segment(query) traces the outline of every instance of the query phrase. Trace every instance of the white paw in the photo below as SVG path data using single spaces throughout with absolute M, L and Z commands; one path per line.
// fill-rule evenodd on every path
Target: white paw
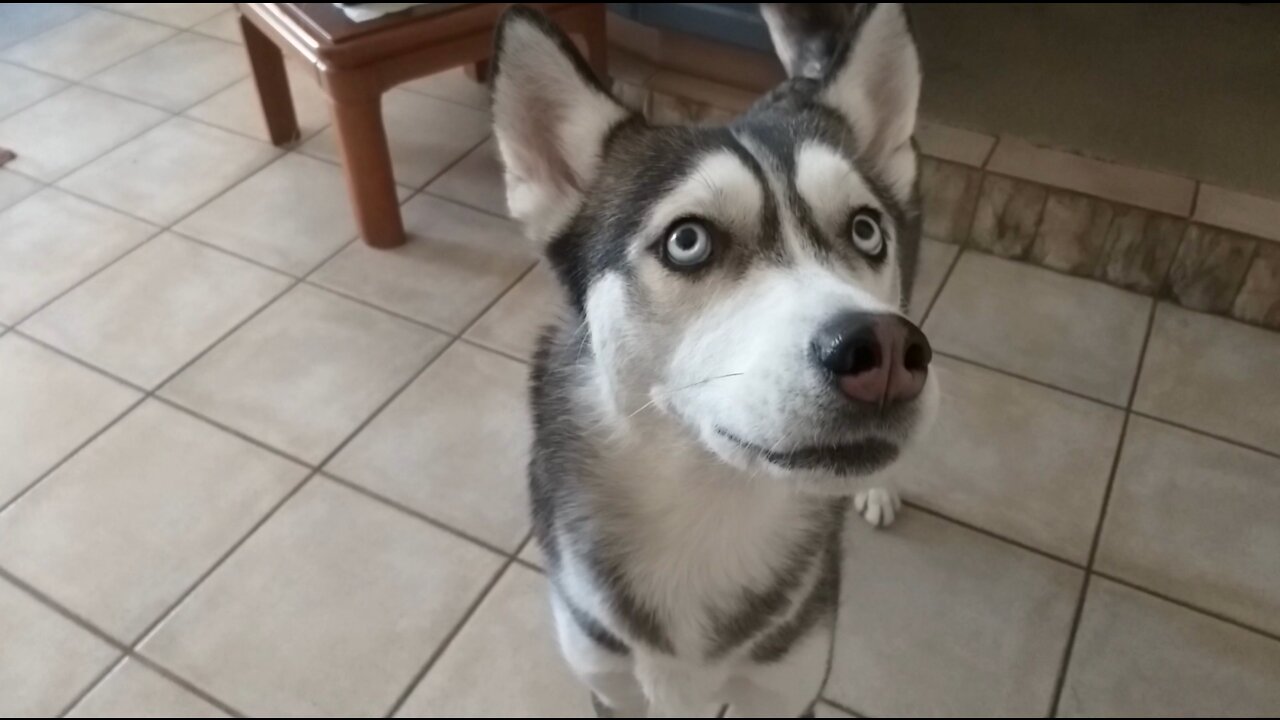
M 897 512 L 901 507 L 901 500 L 895 491 L 883 488 L 875 488 L 855 493 L 854 504 L 856 509 L 869 524 L 878 527 L 885 527 L 893 523 Z

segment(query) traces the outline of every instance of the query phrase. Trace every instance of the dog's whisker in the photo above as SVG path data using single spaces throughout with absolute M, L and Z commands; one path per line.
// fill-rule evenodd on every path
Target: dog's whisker
M 627 419 L 631 419 L 641 412 L 656 404 L 660 399 L 668 397 L 676 393 L 680 392 L 717 380 L 745 375 L 743 372 L 737 372 L 706 378 L 684 386 L 667 391 L 657 393 L 655 397 L 638 408 L 627 416 Z

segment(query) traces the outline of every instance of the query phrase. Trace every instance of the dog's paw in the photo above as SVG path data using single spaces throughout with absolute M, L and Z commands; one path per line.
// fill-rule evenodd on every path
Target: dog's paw
M 854 499 L 855 508 L 867 522 L 876 527 L 885 527 L 893 523 L 897 512 L 901 507 L 901 501 L 896 491 L 883 488 L 874 488 L 856 493 Z

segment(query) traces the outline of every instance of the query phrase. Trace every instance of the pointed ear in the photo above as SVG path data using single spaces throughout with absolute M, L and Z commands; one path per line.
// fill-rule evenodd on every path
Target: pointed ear
M 900 3 L 870 5 L 865 11 L 857 11 L 848 39 L 838 48 L 824 79 L 824 86 L 820 96 L 823 102 L 841 113 L 853 127 L 860 155 L 888 181 L 900 197 L 907 196 L 915 178 L 915 156 L 911 143 L 916 121 L 921 82 L 920 61 L 905 10 Z
M 819 79 L 825 75 L 839 45 L 849 37 L 858 17 L 869 9 L 867 4 L 845 3 L 760 3 L 760 10 L 768 28 L 775 51 L 789 77 L 804 77 Z
M 495 39 L 493 89 L 494 130 L 504 165 L 509 210 L 534 240 L 546 241 L 569 220 L 581 202 L 584 190 L 595 177 L 609 130 L 631 113 L 610 96 L 566 36 L 539 12 L 517 5 L 508 10 L 499 21 Z

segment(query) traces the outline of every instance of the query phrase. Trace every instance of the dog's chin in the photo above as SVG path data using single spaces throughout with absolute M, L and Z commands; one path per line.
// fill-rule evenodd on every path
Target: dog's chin
M 795 447 L 786 449 L 771 448 L 740 437 L 722 428 L 717 427 L 703 434 L 704 443 L 714 454 L 729 465 L 751 472 L 755 477 L 782 480 L 803 491 L 825 494 L 850 494 L 864 487 L 864 478 L 881 472 L 898 459 L 902 446 L 901 442 L 883 436 L 870 436 L 833 444 Z

